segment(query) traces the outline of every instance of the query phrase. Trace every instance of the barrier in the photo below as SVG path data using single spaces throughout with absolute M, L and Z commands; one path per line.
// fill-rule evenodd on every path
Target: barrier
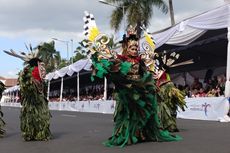
M 230 122 L 230 120 L 228 116 L 227 116 L 229 109 L 229 103 L 228 98 L 224 97 L 199 97 L 197 98 L 187 98 L 185 99 L 187 107 L 184 112 L 180 110 L 179 111 L 177 114 L 178 119 L 179 118 L 188 119 L 207 120 L 213 121 Z
M 68 102 L 50 102 L 49 105 L 50 110 L 70 111 L 87 112 L 102 113 L 109 114 L 113 114 L 115 107 L 115 101 L 112 100 L 108 101 L 101 101 L 97 100 L 99 101 L 86 101 Z
M 104 101 L 100 100 L 96 101 L 84 101 L 66 102 L 49 102 L 49 109 L 52 110 L 69 111 L 87 112 L 102 113 L 109 114 L 113 114 L 115 107 L 115 101 L 111 100 Z M 20 103 L 1 103 L 1 106 L 16 107 L 21 107 Z
M 187 119 L 208 120 L 213 121 L 230 122 L 230 120 L 227 114 L 229 110 L 229 102 L 227 98 L 223 97 L 202 97 L 198 98 L 187 98 L 185 99 L 187 107 L 185 111 L 184 112 L 180 110 L 178 112 L 177 117 L 180 118 Z M 69 111 L 87 112 L 102 113 L 109 114 L 113 114 L 113 113 L 115 109 L 115 101 L 113 100 L 108 100 L 106 101 L 100 100 L 96 101 L 86 101 L 64 102 L 49 102 L 49 106 L 50 110 Z M 1 106 L 20 107 L 20 103 L 2 103 Z

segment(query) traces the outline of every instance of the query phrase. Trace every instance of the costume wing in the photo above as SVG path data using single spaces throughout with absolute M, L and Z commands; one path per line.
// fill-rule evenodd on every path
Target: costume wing
M 144 40 L 141 45 L 141 46 L 144 51 L 140 55 L 143 60 L 145 64 L 148 68 L 149 71 L 154 72 L 155 70 L 155 64 L 154 57 L 155 53 L 154 52 L 155 48 L 155 44 L 153 39 L 151 35 L 147 31 L 144 27 L 141 27 L 144 32 Z
M 113 55 L 109 47 L 110 38 L 105 34 L 102 34 L 97 27 L 94 16 L 88 12 L 86 11 L 85 10 L 85 15 L 83 19 L 84 21 L 84 34 L 86 37 L 86 41 L 87 39 L 85 46 L 89 51 L 88 54 L 92 55 L 93 54 L 96 52 L 100 53 L 99 54 L 99 56 L 97 57 L 107 59 L 112 57 Z

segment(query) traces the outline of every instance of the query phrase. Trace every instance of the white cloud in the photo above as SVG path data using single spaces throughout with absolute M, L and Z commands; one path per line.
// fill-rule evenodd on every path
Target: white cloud
M 110 28 L 109 22 L 111 13 L 113 9 L 113 7 L 99 3 L 98 0 L 64 0 L 66 1 L 51 0 L 0 0 L 0 38 L 4 39 L 5 38 L 9 41 L 15 41 L 20 38 L 20 42 L 31 43 L 36 45 L 42 42 L 50 41 L 52 38 L 56 38 L 69 41 L 73 39 L 75 43 L 74 46 L 76 46 L 78 42 L 84 38 L 83 33 L 83 21 L 84 11 L 86 10 L 94 14 L 98 26 L 101 32 L 111 35 L 113 32 Z M 224 0 L 191 0 L 193 1 L 185 0 L 173 0 L 176 23 L 184 19 L 201 13 L 224 4 Z M 170 26 L 169 14 L 163 14 L 154 7 L 154 14 L 149 28 L 150 32 L 157 31 Z M 0 75 L 14 76 L 17 72 L 12 64 L 9 71 L 4 70 L 4 72 L 0 71 Z M 63 57 L 66 57 L 66 49 L 65 44 L 56 42 L 57 50 L 63 50 Z M 13 48 L 11 49 L 19 50 L 13 46 L 15 45 L 8 42 L 9 46 L 5 46 L 1 43 L 2 48 L 7 49 Z M 1 64 L 1 66 L 5 64 Z

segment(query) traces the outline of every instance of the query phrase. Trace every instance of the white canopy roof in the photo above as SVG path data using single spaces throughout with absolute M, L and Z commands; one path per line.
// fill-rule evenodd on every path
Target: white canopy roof
M 174 26 L 167 29 L 159 32 L 153 33 L 153 37 L 157 48 L 165 44 L 182 45 L 180 46 L 187 45 L 195 40 L 199 37 L 207 31 L 205 30 L 211 30 L 218 29 L 227 28 L 229 23 L 230 23 L 230 4 L 225 4 L 225 5 L 196 16 L 185 20 L 179 23 Z
M 65 75 L 72 76 L 74 72 L 80 72 L 82 70 L 90 71 L 91 70 L 90 66 L 91 68 L 91 61 L 88 59 L 82 59 L 66 67 L 59 69 L 61 70 L 56 70 L 55 72 L 49 73 L 46 75 L 46 79 L 50 80 L 59 78 L 60 77 L 64 77 Z
M 4 93 L 14 92 L 15 91 L 19 91 L 20 89 L 21 88 L 17 85 L 6 89 L 5 91 L 4 89 Z

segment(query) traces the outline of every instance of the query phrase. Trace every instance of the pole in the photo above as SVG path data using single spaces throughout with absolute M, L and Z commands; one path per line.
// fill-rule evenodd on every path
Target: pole
M 50 81 L 49 79 L 48 83 L 47 96 L 47 100 L 49 101 L 50 88 Z
M 63 90 L 63 76 L 61 79 L 61 83 L 60 96 L 60 102 L 62 102 L 62 98 Z
M 71 62 L 73 65 L 73 39 L 71 39 L 71 53 L 72 59 L 71 57 Z
M 227 34 L 228 40 L 227 55 L 227 60 L 226 73 L 226 77 L 225 92 L 225 97 L 230 97 L 230 27 L 228 27 L 228 36 Z
M 104 98 L 102 99 L 107 100 L 107 79 L 108 78 L 104 77 Z
M 227 35 L 228 41 L 227 54 L 227 58 L 226 73 L 226 77 L 225 92 L 225 97 L 230 97 L 230 17 L 228 17 L 228 31 Z M 230 13 L 230 5 L 228 5 L 228 13 Z
M 52 38 L 53 40 L 58 41 L 64 43 L 66 43 L 67 49 L 67 59 L 69 62 L 69 49 L 68 45 L 69 41 L 61 40 L 60 40 L 56 38 Z
M 80 101 L 79 92 L 80 94 L 79 87 L 79 71 L 77 74 L 77 101 Z
M 68 41 L 66 41 L 67 49 L 67 60 L 70 61 L 69 56 L 69 52 Z

